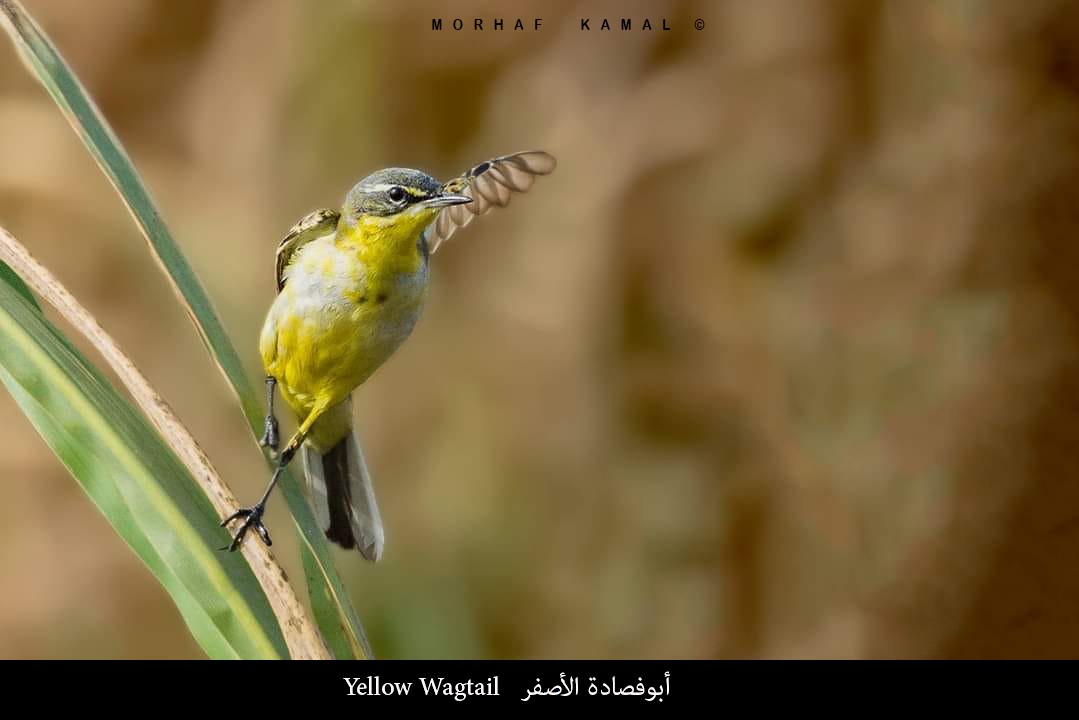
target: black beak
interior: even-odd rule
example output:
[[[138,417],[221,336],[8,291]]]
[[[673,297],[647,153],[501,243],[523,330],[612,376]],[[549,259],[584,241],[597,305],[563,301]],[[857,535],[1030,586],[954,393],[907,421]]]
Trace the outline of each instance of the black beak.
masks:
[[[427,199],[423,201],[423,204],[429,207],[443,207],[468,203],[473,201],[473,198],[464,195],[448,194],[444,193]]]

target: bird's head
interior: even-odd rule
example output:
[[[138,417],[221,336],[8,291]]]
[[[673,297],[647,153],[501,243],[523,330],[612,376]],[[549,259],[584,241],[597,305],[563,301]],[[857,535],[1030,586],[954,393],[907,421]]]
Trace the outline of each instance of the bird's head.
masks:
[[[357,238],[368,246],[406,248],[405,243],[419,239],[418,246],[425,255],[432,253],[458,230],[492,209],[506,207],[514,196],[529,191],[537,177],[551,173],[556,165],[555,158],[545,151],[524,151],[492,158],[478,164],[459,176],[442,183],[421,171],[404,168],[387,168],[373,173],[356,184],[347,195],[337,229],[340,237]]]
[[[422,171],[404,168],[388,168],[374,172],[355,185],[347,195],[343,215],[352,222],[364,221],[383,227],[393,227],[409,232],[423,229],[447,206],[472,202],[473,198],[452,192],[435,179]]]

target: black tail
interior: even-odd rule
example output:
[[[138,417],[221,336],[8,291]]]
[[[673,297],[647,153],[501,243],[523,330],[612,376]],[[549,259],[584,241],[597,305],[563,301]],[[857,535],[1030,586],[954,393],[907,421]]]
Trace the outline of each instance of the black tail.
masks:
[[[348,440],[344,439],[321,458],[325,483],[329,516],[329,524],[325,530],[326,538],[346,549],[355,549],[356,543],[349,517],[351,501],[348,479]]]
[[[303,445],[304,470],[310,498],[326,537],[332,542],[346,549],[357,549],[367,560],[376,561],[381,557],[383,546],[383,529],[371,482],[355,431],[353,431],[327,452],[321,453],[309,445]]]

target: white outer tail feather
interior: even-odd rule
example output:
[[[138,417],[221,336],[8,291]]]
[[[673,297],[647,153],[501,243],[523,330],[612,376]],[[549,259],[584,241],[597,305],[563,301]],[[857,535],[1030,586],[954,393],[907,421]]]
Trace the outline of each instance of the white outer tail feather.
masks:
[[[373,562],[380,561],[384,546],[384,531],[373,486],[356,432],[354,428],[342,442],[347,456],[347,478],[344,483],[336,484],[334,478],[327,478],[324,458],[330,453],[323,453],[308,444],[302,445],[301,452],[308,495],[320,525],[329,538],[340,545],[349,546],[335,538],[344,528],[333,528],[334,536],[330,535],[333,517],[347,516],[351,535],[357,548],[364,557]],[[335,503],[338,505],[336,514],[331,512]],[[340,445],[331,452],[339,450]]]

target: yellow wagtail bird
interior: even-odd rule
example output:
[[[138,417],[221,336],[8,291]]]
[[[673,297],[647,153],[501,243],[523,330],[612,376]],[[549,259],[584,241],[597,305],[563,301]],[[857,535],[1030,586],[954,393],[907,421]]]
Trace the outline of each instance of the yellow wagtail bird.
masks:
[[[409,337],[422,311],[428,291],[429,258],[453,233],[494,208],[507,206],[514,194],[526,192],[539,176],[553,172],[556,159],[540,150],[491,158],[444,184],[415,169],[387,168],[371,174],[350,189],[340,210],[318,210],[306,216],[289,231],[277,248],[275,272],[277,292],[260,335],[259,348],[266,374],[267,416],[262,445],[276,452],[279,440],[273,402],[277,390],[297,418],[298,429],[277,457],[277,466],[261,499],[253,506],[237,510],[220,524],[243,520],[228,549],[235,551],[252,527],[268,546],[272,543],[262,519],[268,497],[295,454],[301,452],[308,497],[328,539],[345,548],[356,548],[368,560],[377,561],[383,552],[384,532],[372,485],[353,424],[352,395]]]

